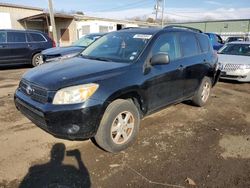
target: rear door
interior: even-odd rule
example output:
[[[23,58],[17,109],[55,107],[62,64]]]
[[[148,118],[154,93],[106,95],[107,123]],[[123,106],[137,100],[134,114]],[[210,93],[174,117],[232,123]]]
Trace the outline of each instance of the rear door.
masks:
[[[11,54],[10,59],[9,59],[12,64],[21,63],[29,63],[29,48],[26,37],[26,33],[21,31],[8,31],[7,34],[7,40],[8,46],[11,50]]]
[[[159,36],[154,43],[151,50],[150,57],[159,53],[163,52],[168,53],[170,60],[170,64],[159,65],[155,65],[151,67],[150,71],[147,75],[147,80],[145,85],[147,92],[146,91],[148,102],[148,108],[149,112],[157,109],[179,100],[183,95],[183,81],[182,62],[180,58],[180,52],[177,35],[175,32],[167,32],[169,33],[164,33]]]
[[[183,70],[184,82],[184,94],[183,92],[184,97],[188,97],[193,95],[198,88],[200,84],[201,81],[206,73],[207,68],[206,66],[207,58],[206,53],[202,53],[197,39],[195,33],[188,32],[184,32],[179,35],[180,46],[181,48],[181,52],[184,64]],[[206,40],[207,44],[208,46],[209,42],[210,41]],[[204,35],[205,39],[208,37]]]

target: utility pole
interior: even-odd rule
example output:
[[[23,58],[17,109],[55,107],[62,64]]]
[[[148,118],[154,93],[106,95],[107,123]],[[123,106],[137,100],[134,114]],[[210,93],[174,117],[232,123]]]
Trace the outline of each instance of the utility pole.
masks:
[[[164,26],[164,18],[165,4],[165,0],[162,0],[162,18],[161,23],[162,29]]]
[[[56,43],[56,46],[59,46],[57,35],[56,27],[55,22],[54,13],[52,0],[48,0],[49,6],[50,21],[51,27],[52,25],[53,38]]]
[[[156,12],[154,13],[156,14],[155,18],[155,22],[157,22],[158,17],[159,5],[159,0],[156,0],[156,3],[154,8]]]

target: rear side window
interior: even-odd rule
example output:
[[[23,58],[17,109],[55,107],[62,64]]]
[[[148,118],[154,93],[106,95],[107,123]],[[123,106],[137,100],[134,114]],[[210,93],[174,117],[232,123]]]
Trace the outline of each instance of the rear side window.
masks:
[[[190,33],[181,33],[180,36],[180,46],[182,50],[182,53],[183,57],[188,57],[193,56],[199,54],[199,49],[198,47],[196,38],[194,34]]]
[[[6,34],[6,32],[0,31],[0,43],[6,43],[7,40],[5,39],[7,39]]]
[[[207,36],[207,35],[200,34],[198,35],[197,36],[201,49],[202,52],[205,53],[210,51],[210,42],[208,37]]]
[[[28,41],[31,42],[45,42],[46,41],[44,37],[40,34],[36,33],[29,33],[29,37]]]
[[[8,32],[7,35],[7,41],[10,42],[15,43],[26,42],[26,38],[25,33],[21,32]]]

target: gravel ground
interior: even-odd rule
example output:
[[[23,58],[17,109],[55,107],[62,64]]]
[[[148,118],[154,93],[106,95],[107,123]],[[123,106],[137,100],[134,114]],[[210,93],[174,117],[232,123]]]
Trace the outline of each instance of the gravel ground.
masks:
[[[228,188],[234,187],[241,188],[250,187],[250,83],[219,82],[213,90],[209,103],[204,108],[197,108],[185,102],[165,109],[144,119],[141,124],[139,136],[135,144],[130,148],[118,154],[108,154],[97,147],[90,141],[76,142],[57,139],[38,128],[16,110],[13,101],[13,95],[21,76],[28,68],[18,67],[20,68],[10,68],[0,71],[0,188],[31,187],[131,187],[219,187]]]

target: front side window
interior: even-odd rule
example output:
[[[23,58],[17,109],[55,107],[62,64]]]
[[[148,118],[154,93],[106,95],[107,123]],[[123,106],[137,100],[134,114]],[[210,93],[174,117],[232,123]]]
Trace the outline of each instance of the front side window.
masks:
[[[226,44],[223,48],[218,51],[219,54],[237,55],[248,56],[250,56],[250,44],[232,44],[228,43],[230,44]]]
[[[21,32],[8,32],[7,35],[7,41],[13,43],[21,43],[26,42],[26,37],[25,33]]]
[[[199,49],[197,43],[197,41],[194,34],[190,33],[181,33],[180,36],[180,46],[182,50],[182,56],[185,57],[195,56],[195,55],[199,54]]]
[[[157,54],[160,53],[167,53],[169,56],[170,60],[174,60],[180,57],[179,49],[177,45],[177,35],[173,33],[166,33],[159,36],[154,43],[153,47],[152,48],[152,56]]]
[[[131,62],[135,60],[141,53],[145,47],[152,36],[153,35],[147,34],[138,33],[130,32],[114,32],[116,33],[111,33],[106,35],[102,37],[98,40],[90,45],[87,49],[82,52],[82,56],[86,58],[96,58],[119,62]]]
[[[6,32],[2,31],[0,31],[0,43],[6,43],[7,40],[5,39],[7,39],[6,34]]]

